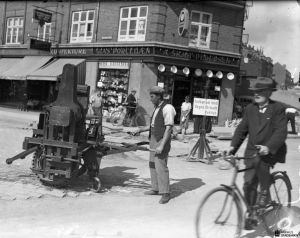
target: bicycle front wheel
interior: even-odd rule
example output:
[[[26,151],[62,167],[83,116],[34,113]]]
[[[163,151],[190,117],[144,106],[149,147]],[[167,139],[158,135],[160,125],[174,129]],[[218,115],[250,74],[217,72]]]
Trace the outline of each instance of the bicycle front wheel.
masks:
[[[291,225],[292,221],[289,217],[289,212],[288,210],[291,205],[291,191],[286,177],[281,174],[276,174],[273,178],[273,182],[270,188],[270,193],[271,199],[270,206],[266,208],[266,210],[262,216],[265,227],[267,231],[270,235],[274,235],[275,230],[283,230],[287,228]]]
[[[203,199],[197,211],[196,220],[196,230],[197,238],[209,238],[213,237],[215,238],[222,237],[227,238],[240,237],[241,232],[242,228],[243,219],[242,208],[240,202],[234,193],[228,189],[224,187],[218,187],[207,194]]]

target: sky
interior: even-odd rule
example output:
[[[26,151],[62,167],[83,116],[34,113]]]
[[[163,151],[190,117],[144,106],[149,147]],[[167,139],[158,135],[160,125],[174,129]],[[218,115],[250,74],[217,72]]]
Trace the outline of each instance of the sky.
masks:
[[[259,49],[263,47],[264,55],[273,59],[273,63],[278,62],[283,65],[284,63],[294,78],[295,83],[299,79],[300,61],[300,4],[296,0],[278,1],[254,1],[252,7],[249,7],[249,11],[248,18],[245,22],[244,27],[245,27],[244,34],[249,34],[249,44]],[[249,6],[252,1],[247,1]]]

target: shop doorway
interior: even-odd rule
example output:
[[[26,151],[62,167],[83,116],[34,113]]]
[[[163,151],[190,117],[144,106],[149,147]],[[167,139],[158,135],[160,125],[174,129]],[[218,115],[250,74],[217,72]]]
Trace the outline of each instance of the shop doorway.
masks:
[[[190,81],[184,80],[175,80],[173,85],[172,104],[174,107],[176,111],[175,124],[179,124],[180,122],[180,118],[181,106],[185,99],[185,96],[190,96],[190,93],[191,85]]]

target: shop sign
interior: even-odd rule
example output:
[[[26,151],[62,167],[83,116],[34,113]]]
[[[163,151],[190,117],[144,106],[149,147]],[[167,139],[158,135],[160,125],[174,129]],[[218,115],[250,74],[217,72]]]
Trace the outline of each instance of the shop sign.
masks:
[[[34,9],[33,12],[33,19],[35,19],[39,21],[40,26],[42,26],[46,23],[50,23],[52,19],[52,13],[51,13],[44,11],[36,9]]]
[[[99,64],[99,68],[110,69],[129,69],[129,63],[127,62],[104,62],[100,61]]]
[[[51,46],[51,42],[43,41],[37,39],[31,38],[30,41],[30,49],[34,49],[39,50],[48,51],[49,53]]]
[[[193,115],[211,116],[216,117],[218,116],[218,114],[219,100],[211,99],[198,98],[194,98],[193,105]]]
[[[185,8],[183,8],[180,13],[178,21],[178,34],[181,36],[185,36],[186,33],[188,29],[189,25],[189,13],[187,9]]]

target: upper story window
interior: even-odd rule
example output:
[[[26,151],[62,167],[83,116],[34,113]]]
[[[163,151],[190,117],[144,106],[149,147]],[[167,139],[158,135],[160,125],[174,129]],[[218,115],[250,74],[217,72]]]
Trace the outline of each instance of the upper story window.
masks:
[[[212,25],[212,14],[196,11],[192,11],[191,18],[191,28],[189,38],[190,36],[189,42],[189,46],[201,48],[209,48],[210,42],[211,33]]]
[[[146,29],[147,21],[148,7],[146,6],[133,6],[135,7],[131,7],[121,8],[120,14],[119,33],[118,37],[118,41],[145,41]]]
[[[24,22],[23,17],[13,17],[7,19],[7,23],[6,40],[6,44],[20,44],[22,40],[23,34],[23,24]]]
[[[88,10],[90,11],[85,11],[73,12],[72,21],[71,35],[71,39],[70,41],[71,43],[80,42],[90,42],[92,41],[94,25],[94,20],[95,14],[94,10]]]
[[[51,23],[46,23],[41,27],[39,24],[38,28],[38,32],[37,37],[40,39],[44,41],[50,41],[51,39]]]

